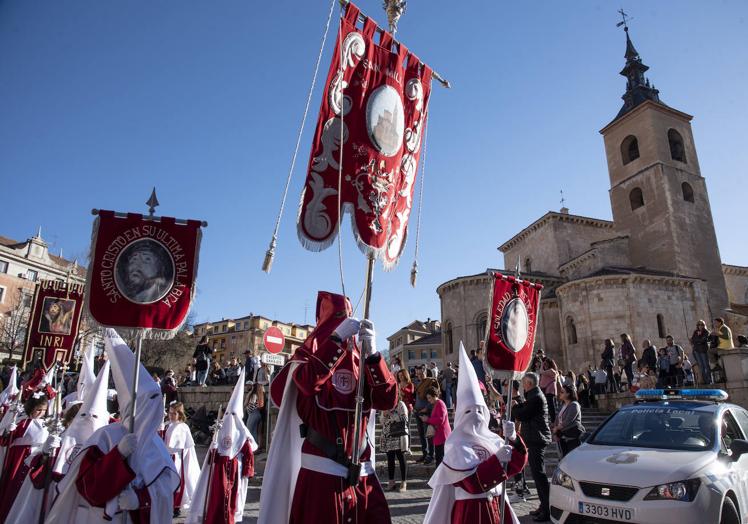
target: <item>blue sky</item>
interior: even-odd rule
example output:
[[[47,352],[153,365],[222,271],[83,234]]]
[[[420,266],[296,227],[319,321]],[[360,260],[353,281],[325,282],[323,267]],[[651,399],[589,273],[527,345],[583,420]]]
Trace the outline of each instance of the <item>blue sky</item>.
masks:
[[[152,186],[157,185],[161,214],[207,220],[201,258],[196,312],[198,321],[256,313],[296,322],[312,321],[317,289],[340,290],[336,248],[317,254],[305,251],[296,238],[295,215],[320,98],[321,81],[314,96],[282,227],[277,259],[271,276],[259,270],[271,234],[329,4],[326,0],[102,2],[98,0],[0,0],[0,186],[3,198],[0,234],[23,240],[42,225],[44,237],[66,256],[86,256],[90,237],[92,207],[141,212]],[[741,1],[696,1],[456,2],[445,0],[410,0],[398,36],[455,85],[450,92],[435,86],[430,107],[429,139],[418,289],[412,290],[407,281],[413,257],[413,234],[397,271],[376,274],[373,315],[383,347],[384,337],[414,318],[439,317],[438,285],[452,278],[504,265],[497,246],[550,209],[559,209],[559,192],[562,188],[572,213],[609,219],[608,178],[602,139],[598,132],[619,111],[625,79],[617,74],[623,66],[624,34],[615,27],[620,6],[632,15],[631,35],[665,104],[694,115],[693,126],[700,164],[707,181],[723,262],[748,266],[748,250],[743,229],[748,160],[747,133],[748,3]],[[362,291],[364,262],[346,225],[343,232],[346,285],[355,298]],[[380,0],[363,0],[360,7],[384,23]],[[332,39],[331,34],[320,74],[326,76]]]

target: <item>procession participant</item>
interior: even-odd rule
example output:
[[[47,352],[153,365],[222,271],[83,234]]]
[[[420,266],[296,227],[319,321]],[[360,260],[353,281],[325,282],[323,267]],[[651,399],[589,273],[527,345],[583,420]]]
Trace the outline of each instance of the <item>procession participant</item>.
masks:
[[[163,407],[159,388],[142,365],[136,362],[135,356],[113,328],[105,331],[105,341],[120,407],[121,419],[95,431],[72,462],[65,477],[58,485],[59,494],[46,520],[46,524],[95,523],[114,518],[124,512],[125,522],[158,524],[172,521],[173,492],[179,487],[179,476],[162,439],[157,436],[156,431],[163,416]],[[140,365],[137,398],[133,398],[132,383],[136,365]],[[131,427],[132,402],[138,402],[133,434],[128,432]]]
[[[71,462],[84,444],[96,430],[108,424],[109,416],[107,409],[107,391],[110,363],[106,362],[95,382],[87,386],[85,403],[75,401],[68,409],[63,418],[63,424],[67,427],[59,437],[51,435],[49,444],[46,449],[31,460],[29,473],[22,486],[5,524],[22,524],[39,521],[42,510],[47,515],[55,497],[57,486],[67,472]],[[48,465],[49,456],[53,460],[51,472]]]
[[[180,477],[180,486],[174,494],[174,517],[180,516],[181,509],[188,510],[191,504],[200,473],[200,468],[195,450],[195,445],[189,427],[186,423],[186,417],[183,402],[172,402],[169,406],[168,414],[169,422],[166,428],[165,441],[167,448],[174,462]]]
[[[220,429],[214,437],[200,473],[194,493],[192,506],[186,524],[211,523],[233,524],[242,521],[249,478],[254,477],[254,455],[257,445],[243,421],[243,411],[245,372],[242,368],[223,417]]]
[[[366,320],[359,322],[351,317],[352,307],[345,296],[320,291],[317,301],[316,318],[317,326],[272,383],[271,397],[280,410],[267,463],[261,492],[259,524],[277,524],[323,522],[389,523],[391,519],[384,493],[375,473],[373,444],[374,428],[373,410],[392,410],[397,404],[397,385],[385,361],[375,349],[373,326]],[[354,437],[362,440],[360,470],[351,462],[357,383],[360,371],[361,353],[353,338],[356,332],[370,354],[365,355],[362,423],[360,434]]]
[[[20,391],[17,385],[17,366],[12,366],[10,372],[7,386],[0,394],[0,419],[2,419],[11,405],[16,399]]]
[[[461,375],[458,383],[454,430],[446,441],[444,459],[428,482],[434,490],[423,524],[461,524],[471,522],[499,522],[502,481],[520,472],[526,463],[526,451],[523,443],[517,435],[513,422],[504,422],[503,428],[506,441],[488,429],[489,411],[479,387],[479,380],[461,343],[459,356]],[[519,523],[507,499],[504,514],[504,524]]]
[[[81,365],[77,380],[76,389],[63,398],[63,408],[67,408],[73,401],[84,401],[87,388],[92,386],[96,379],[97,375],[94,370],[95,364],[95,347],[92,339],[91,346],[88,351],[83,352],[83,361]]]
[[[4,522],[25,479],[29,469],[24,461],[29,457],[41,451],[48,438],[48,432],[44,425],[42,418],[47,411],[48,401],[47,397],[41,392],[36,392],[29,397],[24,404],[25,415],[19,422],[12,421],[0,437],[0,444],[6,448],[5,456],[0,474],[0,522]]]

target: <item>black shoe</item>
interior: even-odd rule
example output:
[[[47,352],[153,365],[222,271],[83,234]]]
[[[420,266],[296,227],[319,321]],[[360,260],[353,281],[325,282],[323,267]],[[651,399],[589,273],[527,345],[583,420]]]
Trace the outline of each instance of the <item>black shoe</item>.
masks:
[[[546,522],[550,521],[550,515],[546,513],[540,513],[533,517],[533,521],[538,522]]]
[[[173,514],[173,518],[177,518],[180,517],[181,513],[181,511],[178,507],[177,509],[174,509]]]
[[[434,459],[433,458],[429,456],[424,459],[423,463],[428,465],[432,463]]]
[[[542,511],[541,508],[538,508],[528,513],[532,516],[536,516],[540,514],[541,514]]]

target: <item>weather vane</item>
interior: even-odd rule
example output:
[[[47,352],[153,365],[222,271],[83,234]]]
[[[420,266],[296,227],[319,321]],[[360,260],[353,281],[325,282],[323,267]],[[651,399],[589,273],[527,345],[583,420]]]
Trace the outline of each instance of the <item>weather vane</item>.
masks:
[[[405,11],[407,2],[404,0],[383,0],[383,7],[387,15],[390,33],[394,35],[397,30],[397,24],[400,18]]]
[[[560,201],[562,208],[565,207],[565,199],[564,195],[563,190],[560,190],[560,193],[561,197]]]
[[[627,14],[626,14],[622,8],[618,10],[618,13],[622,16],[622,21],[617,23],[615,27],[619,27],[623,26],[624,27],[624,31],[628,32],[628,22],[634,19]]]

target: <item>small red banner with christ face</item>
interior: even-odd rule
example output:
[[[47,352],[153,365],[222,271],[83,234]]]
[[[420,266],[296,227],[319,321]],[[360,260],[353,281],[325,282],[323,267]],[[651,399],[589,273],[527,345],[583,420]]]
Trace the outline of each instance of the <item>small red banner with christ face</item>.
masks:
[[[354,234],[361,250],[381,259],[386,270],[395,266],[404,248],[431,89],[432,71],[401,43],[396,43],[387,31],[377,36],[378,26],[368,18],[360,29],[356,26],[360,11],[354,4],[349,3],[342,21],[329,72],[314,139],[297,225],[299,238],[306,248],[317,251],[324,249],[334,242],[341,211],[351,212]],[[342,147],[342,171],[340,165]]]
[[[195,289],[199,248],[201,236],[200,221],[181,221],[168,217],[153,219],[137,214],[117,215],[112,211],[99,211],[93,230],[93,242],[87,287],[88,305],[92,317],[100,324],[107,327],[158,330],[174,333],[185,322]]]
[[[490,366],[495,370],[521,373],[526,370],[531,360],[537,325],[542,285],[494,272],[490,302],[486,357]]]
[[[56,361],[66,364],[70,362],[78,334],[82,307],[84,300],[84,288],[82,284],[47,280],[42,280],[37,284],[29,322],[28,333],[23,360],[25,364],[34,360],[46,371],[50,369]]]

